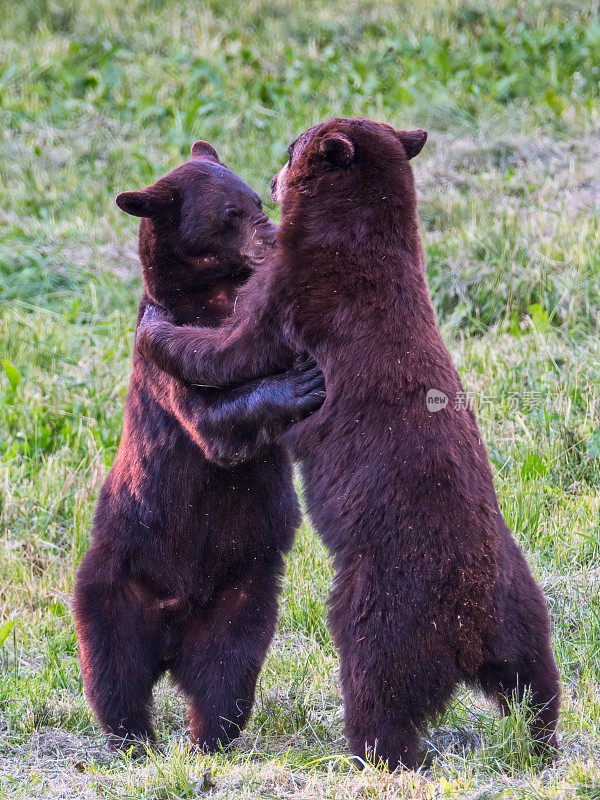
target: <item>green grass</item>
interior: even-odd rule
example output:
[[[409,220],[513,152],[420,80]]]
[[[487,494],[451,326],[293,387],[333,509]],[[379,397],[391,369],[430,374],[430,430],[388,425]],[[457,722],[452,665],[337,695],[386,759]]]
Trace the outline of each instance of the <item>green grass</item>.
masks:
[[[1,797],[222,798],[574,797],[598,800],[600,793],[600,24],[597,3],[571,0],[362,2],[358,0],[176,3],[153,0],[0,0],[0,783]],[[267,198],[268,180],[281,164],[287,143],[310,124],[332,115],[370,115],[403,127],[427,127],[431,138],[415,164],[429,279],[444,336],[477,407],[503,510],[548,597],[564,691],[561,756],[553,767],[541,769],[524,734],[526,710],[503,721],[478,697],[463,691],[431,730],[429,746],[438,753],[430,773],[391,775],[351,769],[343,734],[337,659],[325,622],[324,600],[332,573],[325,551],[306,524],[289,559],[279,627],[260,680],[255,713],[236,749],[213,758],[198,756],[185,741],[185,705],[165,680],[157,689],[155,706],[161,750],[141,760],[111,756],[83,698],[69,600],[74,570],[88,544],[95,498],[117,448],[140,282],[133,221],[114,208],[113,197],[119,190],[139,188],[182,161],[196,137],[211,140],[225,161]]]

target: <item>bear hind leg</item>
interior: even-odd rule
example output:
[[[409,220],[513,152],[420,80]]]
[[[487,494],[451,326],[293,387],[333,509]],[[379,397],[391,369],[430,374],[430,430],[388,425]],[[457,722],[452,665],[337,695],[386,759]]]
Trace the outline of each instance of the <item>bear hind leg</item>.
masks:
[[[399,767],[415,770],[429,765],[431,758],[423,744],[421,735],[426,728],[427,722],[443,711],[451,697],[459,677],[443,657],[432,656],[416,643],[399,640],[394,650],[390,647],[384,659],[372,659],[373,646],[366,636],[344,638],[338,635],[336,640],[340,642],[341,678],[345,708],[345,727],[350,749],[359,758],[392,771]],[[383,632],[373,641],[385,641]]]
[[[364,762],[392,771],[399,767],[415,770],[427,765],[427,756],[423,749],[419,731],[409,723],[384,723],[381,716],[377,719],[366,717],[358,720],[352,712],[352,698],[346,698],[347,715],[345,730],[349,748],[356,758],[355,764],[361,769]]]
[[[485,693],[496,701],[502,714],[507,715],[511,713],[511,702],[521,702],[527,697],[531,713],[530,732],[536,744],[536,750],[540,756],[551,755],[558,747],[556,732],[560,699],[560,690],[557,672],[553,661],[533,659],[517,662],[506,661],[486,663],[480,673],[480,682]]]
[[[278,579],[274,576],[256,580],[256,586],[250,578],[221,593],[210,609],[203,610],[189,625],[184,633],[180,650],[170,669],[172,677],[190,700],[190,730],[192,740],[206,751],[211,752],[227,748],[245,727],[252,709],[257,678],[275,629],[277,611]]]
[[[114,749],[128,749],[133,744],[154,743],[156,738],[151,719],[152,687],[163,671],[156,634],[148,620],[147,609],[121,587],[102,585],[84,581],[85,573],[79,577],[74,589],[74,610],[82,673],[86,696],[103,729],[107,732],[109,746]]]
[[[545,600],[532,578],[528,578],[527,592],[514,600],[505,616],[501,632],[492,651],[479,671],[478,680],[484,692],[496,701],[502,714],[510,714],[512,701],[522,702],[526,696],[531,713],[530,730],[538,753],[545,758],[553,756],[558,746],[556,734],[560,701],[560,681],[550,642],[550,628]]]

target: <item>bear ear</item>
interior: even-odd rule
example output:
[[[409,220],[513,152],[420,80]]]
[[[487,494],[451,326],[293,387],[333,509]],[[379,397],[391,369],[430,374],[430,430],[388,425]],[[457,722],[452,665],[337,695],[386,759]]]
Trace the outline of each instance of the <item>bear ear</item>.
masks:
[[[409,160],[419,154],[427,139],[427,132],[422,129],[417,130],[407,131],[396,131],[398,137],[402,143],[405,150],[407,159]]]
[[[217,163],[221,163],[216,150],[211,144],[203,140],[198,140],[191,146],[191,153],[194,158],[202,158],[211,160]]]
[[[139,217],[149,217],[156,212],[158,205],[155,198],[147,189],[136,191],[129,191],[121,192],[115,199],[116,205],[125,212],[131,215]]]
[[[344,134],[336,134],[325,137],[320,144],[320,151],[331,164],[340,167],[348,166],[354,158],[355,152],[353,143]]]
[[[141,190],[120,192],[115,199],[117,206],[122,210],[129,214],[139,217],[151,217],[166,209],[170,203],[174,200],[173,190],[168,187],[157,185],[153,185]]]

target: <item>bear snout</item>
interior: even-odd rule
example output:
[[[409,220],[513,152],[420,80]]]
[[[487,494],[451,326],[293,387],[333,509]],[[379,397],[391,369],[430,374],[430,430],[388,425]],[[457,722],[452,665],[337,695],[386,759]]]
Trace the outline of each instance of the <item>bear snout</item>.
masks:
[[[282,169],[275,175],[271,182],[271,197],[273,201],[278,203],[282,201],[283,195],[285,190],[287,174],[289,165],[286,163]]]
[[[242,249],[241,254],[252,262],[256,262],[264,260],[273,249],[276,243],[276,236],[278,227],[265,217],[266,221],[257,222],[249,229],[244,247]]]
[[[259,239],[267,245],[274,245],[276,241],[277,226],[269,221],[267,221],[257,227],[256,232]]]

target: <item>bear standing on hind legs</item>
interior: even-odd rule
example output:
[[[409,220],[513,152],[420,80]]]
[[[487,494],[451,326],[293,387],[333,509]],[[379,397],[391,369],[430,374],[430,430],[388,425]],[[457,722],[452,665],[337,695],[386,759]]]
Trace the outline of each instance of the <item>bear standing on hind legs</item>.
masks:
[[[414,179],[410,163],[426,142],[425,131],[403,131],[366,119],[333,119],[304,132],[290,148],[289,161],[272,182],[273,199],[283,201],[278,251],[250,278],[236,312],[219,331],[170,325],[157,310],[149,309],[138,330],[138,347],[153,363],[184,380],[227,386],[279,368],[282,348],[311,354],[324,372],[328,394],[323,408],[286,434],[294,456],[300,460],[306,504],[314,525],[333,555],[336,574],[329,602],[329,622],[340,656],[346,730],[351,750],[362,759],[415,768],[424,762],[418,736],[428,721],[444,709],[460,681],[482,688],[506,713],[509,699],[528,693],[532,711],[531,732],[542,754],[555,749],[560,689],[550,642],[550,624],[545,600],[501,514],[488,461],[473,411],[454,402],[463,387],[439,333],[426,282],[423,253],[418,228]],[[441,391],[450,399],[445,409],[431,412],[426,403],[430,389]]]
[[[96,504],[92,543],[78,570],[74,588],[73,605],[86,696],[114,746],[129,747],[135,740],[155,741],[150,711],[153,685],[166,670],[191,701],[190,723],[193,740],[211,751],[238,735],[250,715],[257,677],[275,628],[284,555],[289,549],[300,518],[289,456],[275,440],[290,425],[316,410],[323,403],[323,376],[308,360],[291,370],[292,358],[274,375],[226,390],[185,385],[164,374],[135,351],[119,451]],[[119,195],[116,203],[128,213],[141,217],[139,245],[145,291],[139,317],[149,301],[162,307],[180,324],[216,325],[233,310],[237,293],[256,265],[275,245],[275,229],[261,209],[260,199],[247,185],[221,164],[211,145],[199,142],[192,148],[193,159],[146,189]]]

